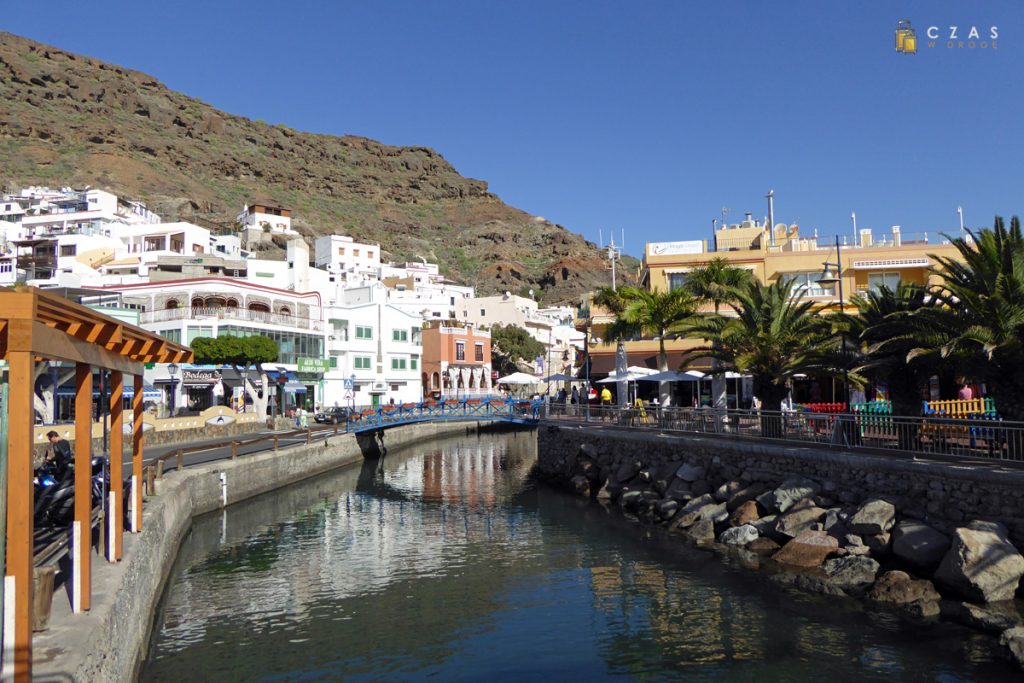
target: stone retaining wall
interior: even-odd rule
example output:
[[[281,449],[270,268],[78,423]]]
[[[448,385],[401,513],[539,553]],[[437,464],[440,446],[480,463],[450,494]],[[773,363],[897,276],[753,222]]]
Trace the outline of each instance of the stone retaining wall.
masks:
[[[111,565],[100,557],[93,556],[93,604],[89,614],[72,615],[64,587],[55,592],[49,630],[34,636],[34,675],[41,680],[66,680],[78,683],[133,680],[145,656],[154,613],[181,542],[195,516],[221,508],[221,474],[226,475],[228,503],[237,502],[285,486],[326,471],[362,461],[368,443],[344,434],[314,444],[221,461],[167,474],[158,487],[158,495],[146,499],[141,534],[125,534],[123,561]],[[424,424],[392,428],[385,433],[388,450],[441,437],[471,433],[488,426],[475,424]]]
[[[545,424],[538,429],[539,468],[550,474],[559,474],[581,445],[587,443],[610,455],[612,471],[628,460],[641,459],[647,467],[684,459],[718,471],[723,479],[737,479],[745,472],[749,480],[769,482],[795,475],[836,483],[838,501],[847,504],[857,503],[872,496],[886,496],[910,516],[944,522],[952,526],[973,519],[997,520],[1008,528],[1012,541],[1024,548],[1024,470],[991,466],[979,467],[786,445],[697,435],[665,435],[640,430],[586,429],[582,427]]]

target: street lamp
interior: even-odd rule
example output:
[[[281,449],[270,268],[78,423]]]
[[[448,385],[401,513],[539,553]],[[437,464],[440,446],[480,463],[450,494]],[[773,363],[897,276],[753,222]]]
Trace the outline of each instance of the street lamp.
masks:
[[[349,378],[350,386],[349,392],[350,402],[350,407],[352,412],[356,411],[355,410],[355,388],[356,376],[353,372]]]
[[[167,368],[171,381],[170,410],[171,417],[175,416],[176,382],[177,382],[176,378],[180,368],[176,363],[171,363]]]
[[[835,239],[835,246],[837,257],[835,263],[827,261],[823,263],[823,272],[816,282],[822,286],[838,285],[839,307],[841,316],[845,311],[842,276],[841,253],[841,246],[837,235]],[[850,394],[847,357],[848,353],[845,331],[841,333],[843,364],[843,372],[845,401],[848,405]]]
[[[442,380],[442,395],[441,397],[443,401],[447,396],[447,389],[449,389],[451,384],[451,377],[450,370],[446,367],[442,373],[443,382]]]

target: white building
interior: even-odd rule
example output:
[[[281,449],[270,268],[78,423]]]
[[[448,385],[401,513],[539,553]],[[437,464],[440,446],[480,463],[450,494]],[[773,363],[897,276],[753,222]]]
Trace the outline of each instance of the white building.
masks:
[[[283,234],[287,235],[296,234],[291,225],[291,210],[279,206],[266,203],[256,203],[249,205],[245,205],[242,212],[237,216],[236,220],[244,232],[250,233]]]
[[[390,403],[417,402],[422,400],[421,372],[422,368],[422,318],[417,314],[405,311],[389,303],[387,289],[380,283],[340,290],[334,303],[326,308],[329,368],[325,375],[325,405],[375,406]]]
[[[320,236],[315,241],[314,261],[317,268],[321,268],[336,276],[351,284],[361,283],[371,279],[377,280],[381,267],[380,244],[358,243],[348,236],[336,235]]]
[[[578,350],[583,350],[586,336],[573,327],[574,310],[570,307],[559,307],[540,309],[535,300],[506,293],[502,295],[464,299],[457,302],[455,320],[477,326],[512,325],[525,329],[531,336],[545,347],[544,364],[544,374],[573,373]]]

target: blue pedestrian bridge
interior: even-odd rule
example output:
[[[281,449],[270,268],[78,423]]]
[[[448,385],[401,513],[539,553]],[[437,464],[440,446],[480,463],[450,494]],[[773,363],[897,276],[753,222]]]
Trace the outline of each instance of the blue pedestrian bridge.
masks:
[[[526,425],[538,424],[542,408],[542,401],[520,400],[501,397],[482,397],[468,399],[451,399],[392,405],[351,413],[346,420],[346,431],[352,433],[375,432],[396,426],[429,422],[484,421]]]

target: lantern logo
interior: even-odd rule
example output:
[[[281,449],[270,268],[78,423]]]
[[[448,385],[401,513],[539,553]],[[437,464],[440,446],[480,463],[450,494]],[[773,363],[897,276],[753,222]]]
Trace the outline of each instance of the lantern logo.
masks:
[[[897,28],[895,32],[895,46],[897,52],[905,54],[915,54],[917,51],[917,40],[915,30],[912,28],[909,20],[899,20]]]

